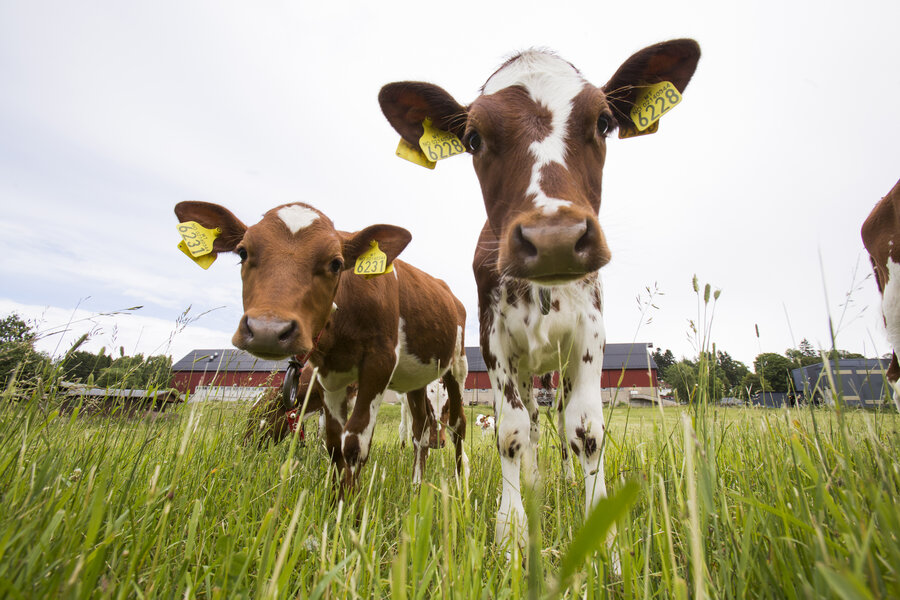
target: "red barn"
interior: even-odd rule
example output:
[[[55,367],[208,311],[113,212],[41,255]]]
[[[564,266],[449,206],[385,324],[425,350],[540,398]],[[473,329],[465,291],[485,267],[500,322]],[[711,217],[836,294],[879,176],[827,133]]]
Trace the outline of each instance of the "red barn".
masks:
[[[288,361],[266,361],[236,349],[199,349],[193,351],[173,365],[172,387],[182,392],[195,392],[197,387],[217,389],[216,394],[233,399],[247,399],[255,395],[260,387],[281,386]],[[604,357],[601,391],[604,401],[632,401],[636,398],[653,397],[658,383],[657,366],[649,352],[649,345],[644,343],[608,343]],[[466,347],[469,372],[466,381],[464,399],[468,402],[491,403],[490,383],[484,360],[478,347]],[[552,379],[552,388],[558,385],[558,373]],[[535,377],[535,388],[541,389],[540,379]]]
[[[287,361],[268,361],[257,358],[244,351],[233,349],[196,349],[175,363],[172,368],[173,378],[171,386],[183,393],[194,393],[198,387],[230,388],[236,391],[281,385],[287,365]]]

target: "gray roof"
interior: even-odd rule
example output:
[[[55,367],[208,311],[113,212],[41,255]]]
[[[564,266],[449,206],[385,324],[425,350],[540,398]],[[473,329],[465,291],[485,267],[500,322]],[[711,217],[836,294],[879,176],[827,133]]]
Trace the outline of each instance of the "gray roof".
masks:
[[[645,343],[607,343],[603,361],[603,370],[621,370],[623,367],[627,369],[648,369],[648,359],[650,368],[655,370],[659,368],[647,350],[649,346]],[[487,369],[479,347],[470,346],[465,348],[469,372],[486,372]]]
[[[176,362],[172,368],[173,372],[214,372],[219,371],[226,372],[269,372],[286,370],[288,361],[272,361],[260,359],[244,351],[233,349],[196,349]]]
[[[214,372],[218,370],[233,372],[265,372],[282,371],[287,368],[287,361],[269,361],[257,358],[246,352],[235,349],[196,349],[175,363],[172,368],[173,372]],[[656,363],[648,353],[646,343],[607,343],[602,367],[606,370],[637,369],[647,369],[649,360],[651,369],[658,369]],[[469,345],[465,349],[469,373],[488,371],[479,347]]]

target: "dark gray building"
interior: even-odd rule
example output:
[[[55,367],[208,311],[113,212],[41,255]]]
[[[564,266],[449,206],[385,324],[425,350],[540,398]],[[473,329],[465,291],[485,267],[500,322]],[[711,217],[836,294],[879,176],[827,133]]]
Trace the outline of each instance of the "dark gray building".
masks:
[[[848,406],[864,407],[868,408],[878,406],[890,401],[890,387],[887,383],[885,374],[889,364],[889,359],[843,359],[829,362],[835,388],[840,387],[843,399]],[[802,394],[808,400],[830,405],[834,404],[835,391],[825,369],[825,363],[819,363],[792,370],[792,374],[794,386],[798,394]]]

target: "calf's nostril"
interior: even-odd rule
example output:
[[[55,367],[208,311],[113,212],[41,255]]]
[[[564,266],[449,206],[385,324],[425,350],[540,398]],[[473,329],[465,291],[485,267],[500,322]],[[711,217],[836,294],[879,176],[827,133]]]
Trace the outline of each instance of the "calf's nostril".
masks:
[[[240,326],[247,338],[250,339],[253,337],[253,330],[251,329],[248,317],[244,315],[241,321]]]
[[[528,232],[524,230],[522,226],[518,224],[514,231],[514,239],[521,255],[526,258],[534,258],[538,256],[538,250],[534,243],[528,238]]]
[[[578,239],[575,244],[574,249],[577,254],[583,254],[589,251],[594,244],[596,237],[596,233],[595,228],[590,221],[585,220],[583,227],[584,232]]]
[[[280,342],[285,342],[289,341],[297,329],[297,322],[292,320],[286,324],[278,334],[278,338]]]

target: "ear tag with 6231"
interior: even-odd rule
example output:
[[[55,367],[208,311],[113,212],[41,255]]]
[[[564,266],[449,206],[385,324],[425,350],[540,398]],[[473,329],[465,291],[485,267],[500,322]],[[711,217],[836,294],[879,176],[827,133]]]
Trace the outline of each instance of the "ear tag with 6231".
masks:
[[[631,118],[639,132],[644,133],[654,125],[664,114],[668,112],[681,101],[681,96],[674,84],[667,81],[663,81],[644,88],[643,92],[639,95],[630,113]]]
[[[193,221],[178,223],[177,229],[183,240],[176,246],[203,269],[207,269],[215,260],[217,255],[213,251],[213,244],[215,239],[221,232],[219,228],[209,229]]]
[[[358,257],[354,267],[354,273],[363,276],[368,279],[382,274],[394,272],[392,264],[388,264],[386,254],[379,249],[377,241],[371,241],[369,249]]]

